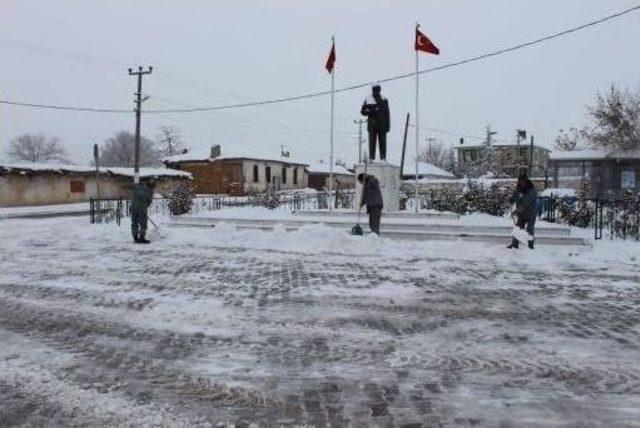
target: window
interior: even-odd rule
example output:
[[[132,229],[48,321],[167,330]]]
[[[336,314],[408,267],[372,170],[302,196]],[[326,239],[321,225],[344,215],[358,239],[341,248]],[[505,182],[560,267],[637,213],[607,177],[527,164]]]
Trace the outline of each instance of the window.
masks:
[[[254,165],[253,168],[253,182],[255,183],[259,182],[259,167],[258,165]]]
[[[296,185],[298,184],[298,168],[294,168],[293,173],[293,184]]]
[[[71,181],[70,182],[70,192],[73,193],[84,193],[85,191],[85,185],[84,181],[78,180],[73,180]]]
[[[269,166],[267,166],[265,170],[265,174],[266,180],[267,183],[271,183],[271,167]]]
[[[282,167],[282,184],[286,184],[287,182],[287,167]]]

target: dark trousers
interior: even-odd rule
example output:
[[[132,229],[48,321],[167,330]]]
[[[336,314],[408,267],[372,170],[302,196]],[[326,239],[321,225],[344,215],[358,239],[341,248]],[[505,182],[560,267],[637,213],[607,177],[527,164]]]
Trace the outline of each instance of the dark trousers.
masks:
[[[529,218],[521,216],[519,216],[516,222],[516,226],[521,229],[526,229],[527,233],[533,237],[534,233],[535,222],[536,218],[534,217]],[[514,236],[512,239],[512,245],[516,247],[518,246],[518,241]],[[529,245],[532,246],[532,244]]]
[[[387,133],[382,130],[373,129],[369,131],[369,160],[375,160],[376,150],[376,140],[379,144],[379,151],[381,160],[386,160],[386,145]]]
[[[369,216],[369,226],[371,231],[379,235],[380,233],[380,227],[382,208],[378,207],[367,208]]]
[[[131,229],[133,237],[144,237],[146,233],[148,222],[148,215],[146,210],[141,212],[131,211]]]

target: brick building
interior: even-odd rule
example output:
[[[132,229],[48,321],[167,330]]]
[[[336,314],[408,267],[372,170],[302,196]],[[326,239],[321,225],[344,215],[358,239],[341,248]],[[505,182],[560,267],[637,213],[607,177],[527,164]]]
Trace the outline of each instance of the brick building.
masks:
[[[329,163],[320,159],[319,161],[310,163],[308,170],[308,187],[317,190],[321,191],[329,188],[330,172]],[[349,170],[344,164],[335,164],[333,170],[334,184],[334,188],[343,189],[355,189],[355,183],[356,177],[354,172]]]
[[[308,177],[307,164],[292,160],[288,157],[278,156],[255,156],[250,151],[242,152],[226,151],[224,147],[215,144],[208,153],[187,153],[164,158],[163,161],[168,168],[189,172],[193,175],[193,182],[196,192],[202,194],[219,194],[242,195],[264,192],[268,189],[277,190],[289,190],[300,189],[308,187]]]

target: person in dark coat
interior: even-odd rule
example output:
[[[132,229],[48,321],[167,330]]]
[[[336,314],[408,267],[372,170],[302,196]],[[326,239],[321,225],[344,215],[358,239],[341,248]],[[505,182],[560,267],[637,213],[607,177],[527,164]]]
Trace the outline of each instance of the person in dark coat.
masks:
[[[380,234],[380,222],[383,205],[383,201],[378,180],[373,176],[360,173],[357,177],[358,181],[363,185],[362,194],[362,199],[359,206],[361,207],[366,205],[369,216],[369,224],[370,230],[378,235]]]
[[[146,240],[146,233],[148,222],[148,209],[153,199],[153,183],[138,183],[133,186],[130,202],[131,228],[132,235],[135,243],[147,244],[151,241]]]
[[[522,171],[519,176],[515,192],[510,198],[510,202],[516,204],[516,226],[522,229],[526,229],[527,233],[532,237],[534,236],[534,230],[536,218],[537,193],[534,185],[528,177],[526,171]],[[507,248],[518,248],[519,244],[517,239],[513,236],[511,244]],[[534,249],[534,240],[527,242],[530,249]]]
[[[387,134],[390,130],[390,117],[389,104],[387,99],[381,95],[381,88],[379,84],[372,87],[372,95],[366,98],[361,109],[361,114],[368,117],[367,127],[369,138],[369,156],[370,160],[375,160],[376,148],[376,140],[379,145],[380,160],[386,161],[386,144]]]

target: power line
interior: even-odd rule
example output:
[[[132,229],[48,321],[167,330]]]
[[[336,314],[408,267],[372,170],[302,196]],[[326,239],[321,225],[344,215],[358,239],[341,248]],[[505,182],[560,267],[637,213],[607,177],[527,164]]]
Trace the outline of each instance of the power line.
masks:
[[[426,74],[444,70],[484,60],[536,45],[586,29],[640,10],[640,5],[638,5],[614,14],[562,31],[530,41],[458,61],[452,62],[439,66],[418,71],[418,74]],[[267,100],[205,107],[177,109],[168,109],[146,110],[145,113],[166,114],[189,113],[232,109],[275,104],[312,98],[329,95],[332,91],[321,91],[317,92]],[[132,110],[122,109],[107,109],[83,107],[63,106],[47,104],[28,103],[5,100],[0,100],[0,104],[11,105],[34,108],[102,113],[131,113]],[[415,76],[416,72],[412,72],[349,86],[334,90],[338,93],[350,91],[367,87],[376,82],[384,83],[403,79]]]

